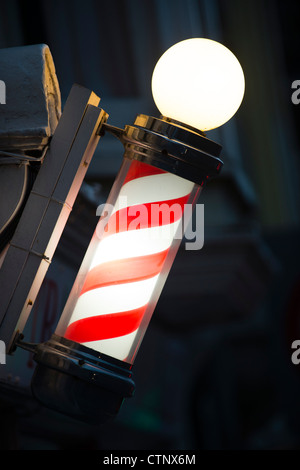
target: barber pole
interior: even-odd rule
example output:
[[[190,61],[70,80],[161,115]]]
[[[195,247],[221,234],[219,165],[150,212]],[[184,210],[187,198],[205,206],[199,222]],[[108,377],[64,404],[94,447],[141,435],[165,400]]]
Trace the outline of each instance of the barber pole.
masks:
[[[121,140],[125,149],[122,165],[114,183],[106,204],[97,211],[101,216],[55,331],[49,340],[37,347],[34,360],[38,363],[32,381],[32,389],[35,397],[43,404],[71,416],[91,422],[103,422],[116,415],[124,398],[132,396],[135,388],[132,371],[134,361],[185,232],[189,224],[193,210],[199,195],[207,180],[220,172],[223,163],[218,157],[222,147],[208,139],[200,132],[164,117],[158,118],[139,114],[133,125],[121,130],[105,123],[102,128],[106,132],[110,132]]]
[[[157,61],[152,78],[153,98],[162,115],[158,118],[141,114],[136,117],[134,124],[121,129],[110,125],[105,118],[97,128],[96,134],[101,137],[108,131],[121,141],[125,150],[122,164],[56,329],[49,340],[34,347],[34,359],[37,363],[31,384],[33,394],[43,405],[84,421],[103,423],[116,415],[124,399],[134,394],[135,386],[132,375],[133,363],[188,224],[201,189],[209,179],[218,175],[222,166],[220,158],[221,146],[206,137],[204,132],[219,127],[231,118],[241,104],[245,83],[242,68],[234,55],[221,44],[202,38],[194,38],[174,45]],[[193,249],[202,249],[202,243],[198,244]]]

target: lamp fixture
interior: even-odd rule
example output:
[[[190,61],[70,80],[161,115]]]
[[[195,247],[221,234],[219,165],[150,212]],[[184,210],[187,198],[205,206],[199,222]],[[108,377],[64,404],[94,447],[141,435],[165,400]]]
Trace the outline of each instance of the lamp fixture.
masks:
[[[158,61],[154,69],[152,79],[152,92],[155,103],[162,114],[191,126],[202,131],[208,131],[223,125],[236,113],[243,99],[245,88],[245,81],[242,67],[233,53],[223,45],[213,40],[202,38],[193,38],[179,42],[168,49]]]
[[[124,159],[101,216],[54,334],[47,342],[36,345],[33,350],[37,364],[32,381],[33,395],[46,406],[79,419],[95,422],[102,422],[116,415],[125,397],[133,396],[135,386],[132,371],[135,358],[177,252],[197,199],[208,179],[218,175],[223,164],[220,158],[221,146],[206,137],[204,131],[220,126],[233,116],[240,105],[244,92],[244,76],[240,65],[234,55],[218,42],[196,38],[183,41],[173,46],[159,59],[153,72],[152,87],[154,100],[162,115],[158,118],[140,114],[133,124],[120,129],[110,125],[104,118],[96,133],[103,135],[108,131],[120,139],[124,146]],[[26,348],[26,344],[19,339],[16,344]]]

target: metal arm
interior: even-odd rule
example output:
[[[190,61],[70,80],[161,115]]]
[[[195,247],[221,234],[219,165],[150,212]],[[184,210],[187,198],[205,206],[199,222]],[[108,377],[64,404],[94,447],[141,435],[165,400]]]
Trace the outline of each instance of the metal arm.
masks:
[[[0,292],[1,296],[0,313],[0,337],[6,344],[8,354],[13,346],[14,338],[22,332],[49,266],[60,238],[100,137],[99,132],[103,123],[107,120],[108,114],[97,106],[101,100],[94,93],[78,85],[74,85],[67,100],[65,107],[29,196],[25,207],[6,254],[0,270]]]

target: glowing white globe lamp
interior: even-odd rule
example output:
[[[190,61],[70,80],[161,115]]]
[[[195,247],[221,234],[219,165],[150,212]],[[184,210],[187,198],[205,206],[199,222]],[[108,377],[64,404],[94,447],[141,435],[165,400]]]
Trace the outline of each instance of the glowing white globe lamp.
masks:
[[[242,67],[233,53],[223,45],[213,40],[202,38],[193,38],[179,42],[168,49],[157,62],[152,76],[152,91],[154,100],[162,115],[181,122],[204,132],[218,127],[226,122],[236,113],[243,99],[245,88],[245,81]]]

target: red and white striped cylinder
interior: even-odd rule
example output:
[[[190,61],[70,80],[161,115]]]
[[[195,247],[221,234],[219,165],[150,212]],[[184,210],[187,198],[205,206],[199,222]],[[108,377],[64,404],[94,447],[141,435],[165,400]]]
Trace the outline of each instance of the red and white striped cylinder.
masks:
[[[195,203],[202,187],[190,181],[140,161],[125,158],[84,259],[56,330],[56,334],[112,357],[132,364],[150,320],[184,233],[184,228],[188,223],[187,217],[191,215],[191,208]]]

